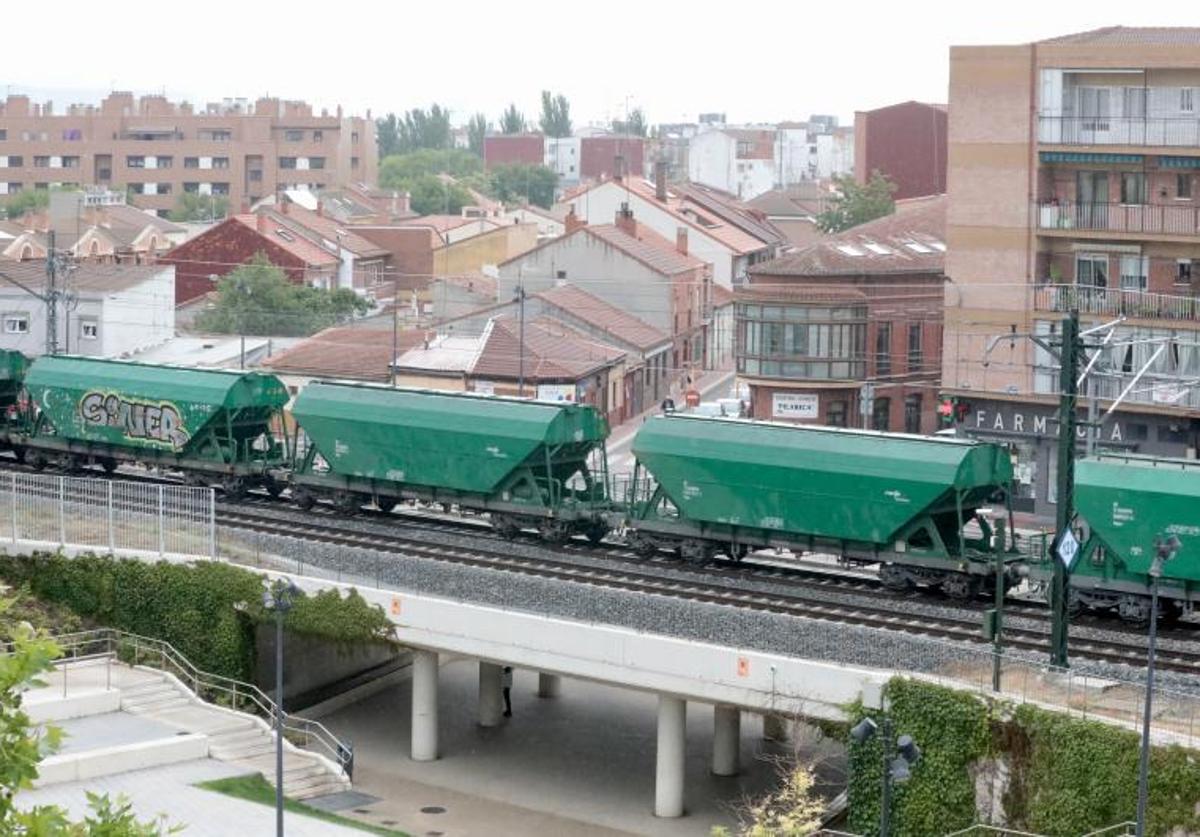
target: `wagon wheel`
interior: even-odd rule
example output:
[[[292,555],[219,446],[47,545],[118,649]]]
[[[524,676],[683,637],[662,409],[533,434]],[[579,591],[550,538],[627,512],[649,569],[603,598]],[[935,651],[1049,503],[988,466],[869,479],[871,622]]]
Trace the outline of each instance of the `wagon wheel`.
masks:
[[[28,456],[28,462],[32,468],[38,471],[45,470],[49,464],[47,456],[44,453],[35,451],[35,452]]]
[[[628,545],[637,556],[643,559],[649,559],[655,556],[658,551],[658,547],[652,540],[638,534],[632,534],[628,540]]]
[[[184,473],[184,482],[186,486],[205,488],[209,487],[209,479],[205,474],[197,472],[189,471]]]
[[[979,593],[981,589],[981,583],[978,578],[961,573],[949,573],[944,579],[941,586],[946,595],[953,599],[966,601],[974,599]]]
[[[246,486],[245,482],[242,478],[230,475],[223,478],[221,482],[221,486],[226,496],[227,500],[237,500],[243,498],[246,493]]]
[[[589,542],[595,545],[599,545],[608,534],[610,530],[607,524],[600,522],[595,522],[588,525],[585,534]]]
[[[548,520],[542,522],[539,526],[539,532],[543,540],[550,544],[556,545],[564,543],[570,536],[570,530],[568,525],[562,521],[558,520]]]
[[[680,555],[684,561],[690,564],[700,566],[710,562],[714,553],[714,547],[708,542],[697,539],[685,539],[680,546]]]
[[[111,474],[116,471],[118,464],[114,458],[110,457],[103,457],[98,460],[100,465],[106,474]]]
[[[387,513],[393,511],[399,503],[399,499],[394,497],[382,496],[376,498],[375,502],[380,511]]]
[[[334,496],[334,505],[338,512],[349,515],[356,513],[361,509],[361,501],[353,492],[345,491],[337,491]]]
[[[27,449],[21,446],[14,446],[12,449],[16,462],[20,464],[25,464],[27,453]]]
[[[308,511],[315,505],[316,499],[312,493],[307,488],[300,486],[293,486],[291,489],[291,498],[293,503],[302,510]]]
[[[744,544],[736,544],[732,543],[727,545],[725,551],[731,560],[735,562],[739,562],[743,560],[750,550],[749,546]]]
[[[503,538],[507,540],[513,540],[519,535],[521,528],[519,524],[512,518],[504,515],[497,515],[493,514],[491,521],[493,529]]]
[[[284,485],[272,476],[268,474],[262,478],[262,486],[271,498],[278,498],[283,491]]]
[[[910,590],[913,585],[911,578],[903,568],[893,563],[886,563],[879,566],[878,575],[881,583],[886,589],[897,592],[904,592]]]

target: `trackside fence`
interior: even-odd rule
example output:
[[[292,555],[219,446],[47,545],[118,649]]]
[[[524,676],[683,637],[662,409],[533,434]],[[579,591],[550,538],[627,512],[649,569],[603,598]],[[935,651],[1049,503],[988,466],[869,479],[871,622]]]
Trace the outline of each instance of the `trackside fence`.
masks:
[[[0,474],[0,546],[4,539],[15,545],[55,548],[91,549],[100,552],[131,552],[149,555],[216,558],[215,499],[214,489],[128,481],[9,472]]]

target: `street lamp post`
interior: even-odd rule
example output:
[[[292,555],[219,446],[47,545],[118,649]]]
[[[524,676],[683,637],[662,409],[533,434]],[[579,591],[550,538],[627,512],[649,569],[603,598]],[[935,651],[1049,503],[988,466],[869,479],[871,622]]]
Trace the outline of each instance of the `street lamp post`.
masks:
[[[1165,563],[1174,557],[1181,544],[1177,536],[1173,534],[1164,539],[1160,534],[1155,543],[1155,555],[1149,571],[1151,594],[1151,603],[1143,725],[1139,769],[1139,780],[1136,837],[1144,837],[1146,830],[1146,822],[1148,803],[1148,783],[1151,725],[1159,591],[1158,583]]]
[[[298,591],[294,583],[287,579],[277,579],[263,593],[263,602],[264,608],[275,613],[276,621],[276,689],[275,712],[276,745],[276,837],[283,837],[284,831],[283,752],[283,623],[286,612],[291,609],[295,597]]]
[[[889,837],[893,784],[904,784],[911,776],[911,768],[922,758],[920,749],[909,735],[902,735],[894,739],[891,717],[885,714],[883,721],[883,729],[881,745],[882,761],[882,791],[880,821],[880,837]],[[857,744],[863,744],[872,738],[878,729],[878,725],[871,717],[866,717],[851,729],[850,736]]]

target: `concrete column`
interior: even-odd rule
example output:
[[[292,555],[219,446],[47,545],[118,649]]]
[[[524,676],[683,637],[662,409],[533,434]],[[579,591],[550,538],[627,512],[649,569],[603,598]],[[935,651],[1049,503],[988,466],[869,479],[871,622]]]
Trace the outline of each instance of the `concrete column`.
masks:
[[[432,761],[438,758],[438,686],[439,664],[437,652],[414,648],[412,663],[412,711],[411,734],[411,758],[415,761]]]
[[[479,661],[478,717],[480,726],[487,727],[497,726],[500,722],[503,707],[502,694],[502,666],[496,664]]]
[[[684,814],[684,784],[686,737],[686,700],[672,696],[660,695],[658,706],[656,782],[655,787],[655,815],[659,817],[678,817]]]
[[[788,722],[786,718],[780,715],[768,712],[762,715],[763,726],[762,737],[767,740],[778,741],[787,741],[789,737]]]
[[[714,709],[714,729],[712,747],[712,774],[719,776],[736,776],[740,770],[740,710],[735,707],[716,705]]]
[[[559,696],[561,692],[561,677],[557,675],[539,672],[537,696],[541,698],[554,698]]]

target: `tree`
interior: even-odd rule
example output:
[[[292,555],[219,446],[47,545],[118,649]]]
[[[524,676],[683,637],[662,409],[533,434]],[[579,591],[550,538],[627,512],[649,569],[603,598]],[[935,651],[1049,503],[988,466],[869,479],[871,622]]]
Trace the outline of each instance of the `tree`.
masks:
[[[518,134],[523,133],[526,129],[526,121],[524,116],[521,112],[517,110],[515,103],[511,103],[501,116],[499,125],[502,133],[507,134]]]
[[[781,786],[773,793],[749,805],[742,833],[746,837],[801,837],[815,833],[820,830],[825,804],[813,788],[814,781],[811,771],[805,766],[797,765],[782,775]]]
[[[533,203],[544,208],[552,207],[554,201],[557,176],[554,171],[543,165],[514,164],[497,166],[489,172],[489,195],[507,204]]]
[[[568,101],[564,94],[553,95],[547,90],[543,90],[541,95],[542,111],[539,122],[542,133],[547,136],[559,138],[571,136],[572,126],[569,113],[570,109]]]
[[[290,336],[306,336],[328,327],[349,321],[354,317],[366,314],[374,304],[350,289],[342,288],[331,291],[291,283],[282,269],[270,263],[264,253],[258,253],[252,261],[235,269],[219,282],[216,306],[197,316],[197,328],[215,333]]]
[[[383,188],[392,189],[408,188],[413,180],[428,175],[448,174],[457,179],[483,173],[483,161],[471,152],[460,149],[448,149],[442,150],[422,149],[385,158],[380,163],[378,181]]]
[[[399,142],[399,126],[397,116],[393,113],[388,113],[387,115],[376,120],[378,153],[381,159],[393,154],[400,153]]]
[[[641,108],[636,108],[628,114],[627,120],[613,119],[610,127],[614,133],[623,135],[643,137],[647,136],[647,125],[644,114]]]
[[[468,122],[467,129],[469,150],[482,158],[483,152],[484,140],[491,127],[485,114],[477,113]]]
[[[472,205],[473,199],[469,191],[457,182],[449,181],[435,175],[426,174],[407,182],[406,188],[410,195],[410,205],[413,211],[421,215],[440,214],[459,215],[464,206]]]
[[[177,198],[169,216],[171,221],[182,222],[193,222],[224,219],[228,213],[229,201],[226,196],[216,195],[203,195],[196,193],[183,192]]]
[[[879,172],[875,170],[865,185],[858,184],[852,176],[840,176],[834,178],[836,190],[828,209],[817,216],[816,221],[819,228],[828,233],[836,233],[894,212],[895,204],[892,195],[896,188],[895,184]]]
[[[9,197],[3,204],[4,216],[8,219],[14,219],[19,218],[28,213],[45,209],[49,206],[49,189],[35,189],[23,190]]]

